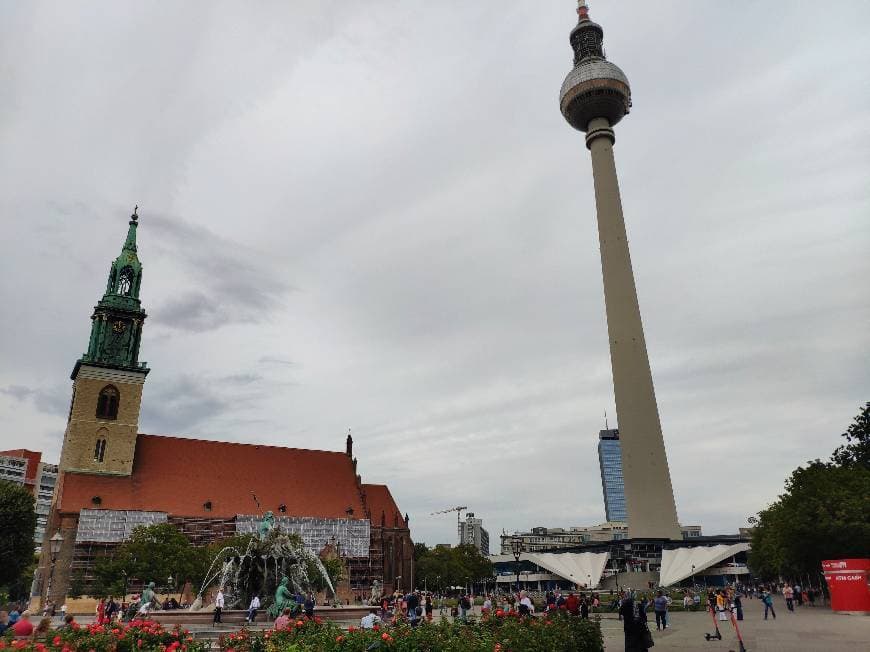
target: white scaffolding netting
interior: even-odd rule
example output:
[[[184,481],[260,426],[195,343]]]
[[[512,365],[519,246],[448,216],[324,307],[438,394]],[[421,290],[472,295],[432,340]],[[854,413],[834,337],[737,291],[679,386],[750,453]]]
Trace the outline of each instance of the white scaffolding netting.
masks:
[[[82,509],[80,513],[76,535],[76,542],[118,543],[129,539],[136,527],[168,522],[168,515],[164,512],[158,512],[123,510],[104,510]]]
[[[310,517],[297,517],[275,516],[275,525],[283,531],[299,535],[306,549],[316,555],[329,543],[337,544],[343,556],[350,557],[365,557],[369,556],[370,534],[370,521],[366,519],[322,519]],[[259,516],[249,515],[236,515],[236,531],[240,534],[256,533],[263,519]]]

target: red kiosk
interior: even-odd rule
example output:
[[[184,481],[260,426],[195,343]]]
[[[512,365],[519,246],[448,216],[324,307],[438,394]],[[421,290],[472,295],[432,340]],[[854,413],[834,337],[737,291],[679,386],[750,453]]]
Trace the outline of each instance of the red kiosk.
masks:
[[[853,559],[831,560],[822,561],[822,566],[831,598],[831,607],[833,611],[849,613],[870,615],[870,584],[868,584],[868,571],[870,571],[870,559]]]

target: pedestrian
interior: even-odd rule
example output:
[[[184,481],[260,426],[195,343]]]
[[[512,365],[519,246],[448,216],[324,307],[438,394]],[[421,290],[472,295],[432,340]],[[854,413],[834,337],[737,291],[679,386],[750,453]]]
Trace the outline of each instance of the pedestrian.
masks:
[[[787,609],[792,612],[794,611],[794,588],[790,585],[786,585],[783,589],[783,593],[786,603]]]
[[[589,619],[589,599],[584,596],[580,603],[580,615],[582,619]]]
[[[668,598],[664,594],[662,590],[658,590],[653,602],[654,606],[656,625],[657,630],[662,630],[667,628],[668,624]]]
[[[641,613],[640,604],[633,599],[631,592],[627,590],[623,594],[623,598],[620,604],[619,611],[622,618],[624,631],[624,652],[646,652],[652,644],[651,635],[648,629],[645,618]]]
[[[16,637],[28,637],[32,635],[34,630],[33,624],[30,621],[30,612],[26,610],[21,613],[19,617],[13,625],[11,629]]]
[[[274,626],[274,630],[281,630],[285,629],[289,626],[291,618],[291,608],[284,608],[281,614],[276,618]]]
[[[63,623],[56,630],[60,631],[74,630],[79,628],[79,625],[75,622],[73,614],[68,614],[63,617]]]
[[[260,607],[260,600],[258,595],[254,594],[252,598],[248,608],[246,622],[252,623],[255,621],[258,611]]]
[[[804,601],[803,598],[803,593],[800,584],[796,583],[793,588],[793,592],[794,598],[797,602],[799,606],[803,606]]]
[[[381,623],[381,619],[378,617],[376,608],[370,608],[369,613],[365,616],[361,618],[360,623],[360,627],[363,629],[372,629]]]
[[[736,612],[736,618],[739,622],[743,620],[742,597],[739,591],[735,593],[733,601]]]
[[[566,610],[573,616],[579,615],[580,611],[581,600],[572,592],[569,592],[568,596],[565,603]]]
[[[534,614],[534,606],[528,594],[524,589],[520,593],[520,600],[518,608],[519,614],[522,616],[530,616]]]
[[[810,587],[807,591],[807,596],[809,604],[809,606],[814,607],[815,605],[815,601],[816,593],[814,589]]]
[[[213,619],[213,624],[217,624],[222,622],[221,617],[222,611],[224,607],[225,603],[225,599],[223,591],[223,587],[220,587],[216,596],[215,601],[215,605]]]
[[[425,609],[426,621],[431,622],[433,618],[433,613],[434,607],[432,598],[431,594],[427,594],[425,600]],[[492,604],[488,597],[486,602],[489,602],[489,608],[491,611]]]
[[[34,638],[44,638],[45,636],[51,628],[51,617],[43,617],[40,621],[33,634]]]
[[[766,590],[762,592],[762,602],[764,605],[764,619],[767,620],[768,618],[768,611],[773,617],[773,619],[776,619],[776,615],[774,610],[772,594]]]
[[[406,596],[405,600],[407,604],[407,609],[409,621],[412,627],[416,627],[418,623],[418,620],[422,612],[420,607],[418,595],[412,591]]]
[[[309,592],[306,597],[303,605],[305,614],[308,619],[313,619],[316,604],[313,592]]]
[[[683,607],[684,611],[689,611],[692,604],[692,598],[689,592],[685,592],[683,600]]]

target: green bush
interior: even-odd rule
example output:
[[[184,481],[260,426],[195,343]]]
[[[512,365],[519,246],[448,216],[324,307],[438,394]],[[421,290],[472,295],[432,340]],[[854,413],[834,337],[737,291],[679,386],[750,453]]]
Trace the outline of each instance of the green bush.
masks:
[[[523,618],[514,615],[494,616],[480,621],[423,623],[414,629],[405,623],[393,626],[382,626],[372,630],[363,630],[351,627],[347,632],[330,622],[320,621],[296,620],[286,630],[261,632],[242,631],[221,637],[219,642],[222,652],[362,652],[375,649],[408,652],[600,652],[604,649],[599,623],[563,614],[557,614],[551,617]]]

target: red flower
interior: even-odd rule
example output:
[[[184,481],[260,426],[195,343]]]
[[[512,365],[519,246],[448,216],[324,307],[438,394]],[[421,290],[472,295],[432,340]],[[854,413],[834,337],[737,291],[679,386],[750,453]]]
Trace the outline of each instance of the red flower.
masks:
[[[304,626],[304,622],[301,620],[297,620],[296,623],[296,627],[302,627]]]
[[[496,616],[501,617],[502,617],[506,614],[505,613],[502,609],[498,609],[496,612]]]
[[[58,646],[60,646],[62,641],[61,637],[59,636],[55,636],[53,639],[53,645]]]
[[[341,643],[344,639],[344,636],[342,635],[338,635],[335,640],[337,643]]]
[[[357,627],[351,626],[348,628],[348,632],[351,633],[355,632]]]
[[[391,638],[389,634],[385,632],[381,635],[382,640],[387,641],[389,641]]]
[[[44,652],[45,650],[46,649],[44,644],[40,643],[36,643],[35,648],[38,652]]]
[[[143,643],[144,642],[140,639],[138,639],[137,642],[137,647],[140,648],[142,647]]]

